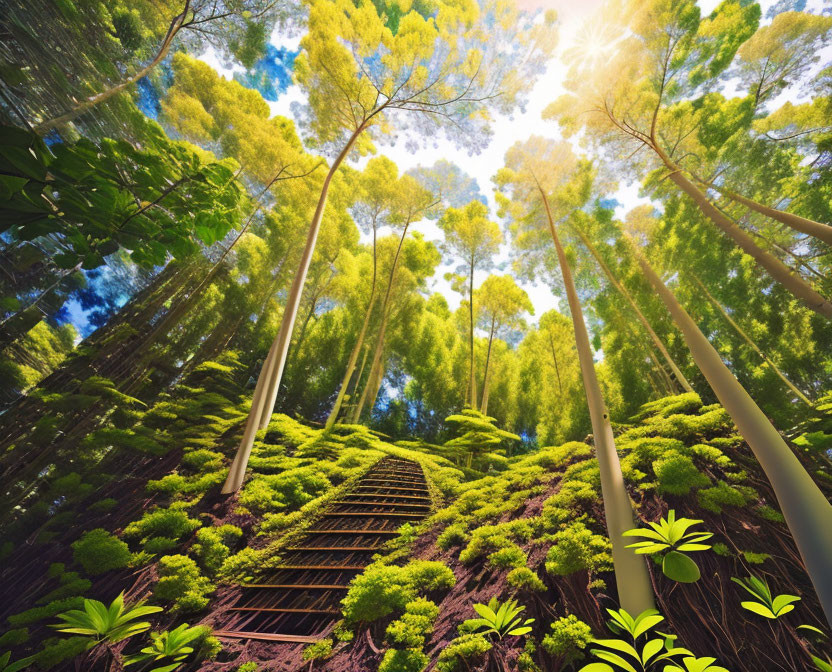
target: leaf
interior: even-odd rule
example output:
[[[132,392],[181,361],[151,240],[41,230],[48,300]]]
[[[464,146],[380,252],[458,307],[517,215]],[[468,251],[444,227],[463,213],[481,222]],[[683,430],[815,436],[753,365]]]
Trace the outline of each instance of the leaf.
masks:
[[[610,662],[622,668],[628,672],[637,672],[635,668],[626,660],[620,656],[611,652],[600,650],[592,650],[592,653],[597,657],[605,661]]]
[[[746,601],[740,603],[741,605],[745,609],[754,613],[770,619],[776,619],[777,617],[768,607],[758,602]]]
[[[796,627],[797,630],[805,630],[816,633],[820,635],[825,638],[827,638],[826,634],[818,628],[814,626],[806,624],[801,624]]]
[[[669,578],[681,583],[692,583],[698,580],[701,576],[700,570],[694,561],[687,556],[676,551],[672,551],[664,557],[662,564],[662,572]]]
[[[643,634],[664,620],[664,617],[659,614],[651,614],[642,618],[640,617],[632,633],[634,639],[636,639]]]
[[[661,639],[654,639],[649,641],[644,646],[640,658],[643,665],[646,666],[648,662],[664,648],[664,641]]]
[[[613,668],[605,663],[593,662],[586,665],[579,670],[579,672],[614,672]]]
[[[630,655],[637,659],[641,658],[638,652],[632,645],[622,640],[615,639],[594,639],[593,642]]]
[[[510,630],[507,634],[510,635],[523,635],[528,633],[532,631],[532,627],[521,627]]]
[[[785,594],[776,596],[772,602],[772,611],[779,616],[782,613],[787,613],[782,610],[787,606],[802,599],[796,596]]]
[[[817,669],[823,672],[832,672],[832,662],[827,662],[814,655],[811,655],[812,660]]]

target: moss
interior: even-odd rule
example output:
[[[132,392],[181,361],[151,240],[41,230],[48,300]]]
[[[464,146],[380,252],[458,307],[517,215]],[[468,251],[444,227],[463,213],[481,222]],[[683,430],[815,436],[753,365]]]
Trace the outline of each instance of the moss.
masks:
[[[100,527],[86,532],[76,541],[72,545],[74,561],[81,565],[86,573],[93,576],[115,569],[126,567],[130,562],[131,554],[127,544]]]
[[[118,503],[116,499],[112,498],[106,498],[94,503],[89,506],[87,510],[97,513],[106,513],[112,511]]]
[[[582,658],[584,650],[592,640],[592,632],[590,626],[573,615],[568,615],[555,621],[551,625],[550,632],[543,638],[541,645],[544,650],[559,661],[561,665],[569,664]]]
[[[437,672],[454,672],[471,669],[472,665],[483,659],[486,654],[491,650],[492,644],[484,636],[477,634],[464,634],[450,641],[442,650],[439,656],[436,667]]]
[[[154,596],[158,599],[172,604],[174,611],[189,613],[198,611],[206,607],[209,601],[207,595],[214,591],[214,587],[208,579],[200,574],[199,569],[193,559],[183,555],[169,555],[161,558],[159,562],[159,580],[154,589]]]
[[[518,589],[523,590],[537,592],[542,592],[546,590],[546,586],[535,572],[527,567],[523,566],[514,569],[508,573],[507,578],[508,583]]]
[[[727,545],[720,542],[713,544],[712,549],[717,555],[724,557],[732,557],[733,554]]]
[[[548,550],[545,566],[548,573],[555,575],[568,575],[583,570],[594,572],[609,571],[612,567],[611,543],[606,537],[594,533],[581,522],[576,522],[557,533],[553,537],[553,546]]]
[[[203,527],[196,532],[196,541],[191,549],[192,554],[198,559],[201,566],[209,575],[215,575],[220,569],[230,554],[229,544],[234,543],[242,537],[242,529],[233,525],[224,525],[215,527]]]
[[[440,562],[415,560],[402,567],[378,564],[371,565],[361,574],[354,579],[346,596],[342,601],[342,610],[347,623],[371,622],[405,609],[406,605],[416,599],[419,593],[426,594],[438,590],[448,589],[454,585],[455,577],[449,568]]]
[[[258,672],[258,665],[254,662],[250,661],[245,663],[244,663],[237,668],[235,672]]]
[[[785,523],[785,518],[779,511],[768,505],[762,505],[756,508],[757,514],[762,518],[771,522],[781,523]]]
[[[764,553],[760,553],[749,551],[743,551],[742,554],[745,560],[750,564],[763,564],[767,560],[771,558],[771,555]]]
[[[12,627],[19,627],[31,625],[37,622],[54,616],[59,613],[69,610],[83,608],[83,598],[79,597],[71,597],[53,601],[43,606],[32,608],[23,612],[9,616],[8,621]]]
[[[45,641],[42,649],[35,654],[35,663],[38,668],[44,670],[50,669],[81,654],[89,648],[90,640],[88,637],[70,637],[62,639],[57,639],[51,638]]]
[[[527,555],[517,544],[512,544],[489,554],[488,559],[488,563],[494,567],[504,569],[526,567]]]
[[[202,526],[199,520],[189,518],[184,511],[172,507],[156,509],[145,513],[141,519],[130,524],[125,528],[123,535],[128,538],[139,538],[143,540],[153,537],[163,537],[179,540]]]
[[[439,548],[443,550],[447,550],[452,547],[466,542],[470,535],[467,534],[465,526],[460,523],[448,525],[437,539],[436,543]]]
[[[303,649],[303,660],[309,661],[325,659],[331,657],[333,649],[333,643],[331,639],[325,638],[309,644]]]
[[[409,649],[391,649],[386,652],[378,668],[378,672],[422,672],[427,666],[430,660],[420,649],[414,648]]]
[[[13,647],[21,645],[29,640],[29,628],[18,628],[6,631],[0,638],[0,650],[6,650]]]
[[[668,493],[676,495],[686,495],[694,488],[703,488],[711,484],[710,479],[699,471],[690,457],[675,452],[653,462],[652,467],[657,479],[659,493]]]
[[[720,514],[725,507],[730,506],[739,507],[744,506],[747,502],[746,496],[741,491],[734,487],[730,486],[726,482],[718,481],[716,486],[704,489],[698,491],[697,496],[700,506],[704,509],[713,513]]]

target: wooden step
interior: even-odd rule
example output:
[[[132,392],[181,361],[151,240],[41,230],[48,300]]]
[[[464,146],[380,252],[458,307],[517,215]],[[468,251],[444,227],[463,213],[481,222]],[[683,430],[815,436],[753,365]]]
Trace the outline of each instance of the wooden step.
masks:
[[[429,509],[431,505],[403,502],[395,502],[359,501],[355,502],[349,501],[335,501],[330,503],[333,505],[345,505],[354,506],[358,505],[377,506],[389,506],[412,507],[425,508]]]
[[[365,569],[367,565],[285,565],[281,565],[270,569],[275,571],[284,570],[324,570],[347,571],[361,571]]]
[[[375,552],[382,549],[378,546],[373,547],[361,546],[311,546],[309,547],[290,547],[284,550],[288,552],[303,551],[326,551],[373,552]]]
[[[381,493],[367,493],[363,494],[359,493],[346,493],[344,497],[369,497],[375,495],[382,497],[402,499],[414,499],[430,501],[432,499],[428,496],[402,495],[392,494],[389,495]],[[362,501],[357,503],[363,503]]]
[[[253,607],[233,607],[228,610],[231,611],[259,612],[274,613],[293,613],[318,614],[337,615],[341,613],[340,611],[331,609],[288,608],[275,608]]]
[[[321,517],[327,518],[350,517],[397,517],[420,518],[425,516],[421,513],[382,512],[332,512],[326,513]]]
[[[427,492],[427,488],[411,488],[392,486],[367,486],[359,485],[355,490],[360,490],[371,489],[376,491],[381,490],[395,490],[400,491],[411,492],[420,491]],[[380,492],[375,494],[381,494]]]
[[[316,642],[321,638],[318,636],[296,635],[292,635],[239,631],[213,630],[211,635],[223,639],[252,639],[266,641],[293,643],[312,643]]]
[[[396,530],[375,530],[369,529],[365,530],[353,529],[347,530],[307,530],[307,534],[368,534],[391,535],[397,535],[400,533]]]
[[[246,589],[252,588],[263,589],[278,589],[289,590],[293,589],[312,590],[349,590],[349,585],[333,584],[240,584],[240,587]]]

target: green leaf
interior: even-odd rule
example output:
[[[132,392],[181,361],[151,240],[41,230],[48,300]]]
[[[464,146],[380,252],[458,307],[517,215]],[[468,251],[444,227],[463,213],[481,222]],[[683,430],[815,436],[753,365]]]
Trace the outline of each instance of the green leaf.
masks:
[[[806,624],[803,624],[796,627],[797,630],[804,630],[818,634],[825,638],[827,638],[826,634],[818,628],[814,626]]]
[[[778,617],[768,607],[758,602],[746,601],[740,603],[741,605],[745,609],[754,613],[770,619],[775,619]]]
[[[669,578],[681,583],[692,583],[698,580],[701,576],[700,570],[694,561],[687,556],[676,551],[672,551],[663,557],[662,568],[663,573]]]
[[[636,624],[632,633],[634,639],[636,639],[643,634],[664,620],[664,617],[659,614],[650,614],[646,616],[640,616]]]
[[[603,660],[614,664],[628,672],[637,672],[636,668],[626,660],[620,656],[609,651],[597,650],[593,650],[592,653],[597,657]]]
[[[622,640],[615,639],[594,639],[593,642],[630,655],[637,659],[641,658],[638,652],[632,645]]]
[[[614,672],[613,668],[605,663],[593,662],[586,665],[579,670],[579,672]]]
[[[644,646],[640,657],[641,661],[644,666],[664,648],[664,641],[661,639],[654,639],[648,641]]]
[[[823,660],[816,656],[811,655],[812,661],[816,668],[822,672],[832,672],[832,662],[828,662]]]
[[[772,602],[772,611],[779,616],[782,613],[787,613],[782,610],[787,606],[802,599],[796,596],[786,594],[782,594],[774,598]]]

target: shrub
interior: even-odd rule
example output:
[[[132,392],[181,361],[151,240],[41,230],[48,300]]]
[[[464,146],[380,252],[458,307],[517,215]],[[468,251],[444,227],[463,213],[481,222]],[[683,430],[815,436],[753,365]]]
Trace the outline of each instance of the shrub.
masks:
[[[389,615],[394,612],[403,610],[408,603],[416,599],[417,592],[428,593],[437,590],[449,588],[454,585],[455,579],[450,569],[440,562],[415,560],[403,567],[378,564],[371,565],[361,574],[354,579],[347,594],[342,601],[342,608],[345,619],[348,623],[371,622]]]
[[[127,544],[100,527],[85,533],[72,544],[74,561],[81,565],[86,573],[94,576],[113,569],[119,569],[127,566],[132,558]]]
[[[216,527],[204,527],[199,529],[196,534],[196,542],[192,547],[192,552],[198,558],[203,569],[211,575],[216,574],[230,554],[229,544],[231,544],[242,536],[242,531],[239,527],[229,524]]]
[[[72,597],[68,598],[55,600],[43,606],[35,607],[20,613],[11,615],[7,619],[9,624],[13,627],[19,627],[26,626],[56,615],[67,610],[83,608],[84,600],[82,597]]]
[[[329,658],[332,654],[333,644],[332,640],[327,638],[319,640],[308,645],[304,648],[302,656],[304,660],[310,661]]]
[[[237,668],[236,672],[257,672],[258,668],[257,663],[251,661],[242,664]]]
[[[143,551],[150,556],[166,553],[178,547],[180,542],[176,539],[167,537],[153,537],[146,540],[143,546]]]
[[[526,566],[527,558],[527,554],[519,547],[515,543],[489,554],[488,561],[491,566],[504,569],[511,568],[518,568]]]
[[[464,543],[469,537],[466,531],[465,525],[460,523],[456,523],[448,526],[438,537],[436,543],[439,548],[443,550],[447,550],[452,547]]]
[[[139,538],[143,540],[152,537],[165,537],[178,540],[201,527],[200,521],[191,518],[183,511],[170,508],[166,509],[162,508],[146,512],[140,520],[130,523],[125,529],[123,535],[129,538]]]
[[[676,495],[687,495],[692,488],[702,488],[711,484],[710,479],[699,471],[690,457],[677,453],[673,453],[661,459],[655,460],[652,465],[658,482],[658,492],[663,493],[668,493]]]
[[[583,651],[592,639],[592,632],[590,626],[572,614],[555,620],[551,625],[551,631],[543,639],[541,643],[542,648],[548,653],[561,661],[561,664],[568,664],[583,657]]]
[[[461,669],[470,669],[473,663],[483,658],[492,648],[491,642],[482,635],[476,634],[465,634],[452,640],[448,644],[440,653],[436,667],[437,672],[456,672]],[[461,662],[464,667],[459,667]]]
[[[35,662],[38,668],[45,670],[50,669],[81,654],[89,648],[89,638],[85,637],[70,637],[63,639],[50,639],[45,642],[43,648],[35,654]]]
[[[239,498],[240,505],[259,512],[273,511],[286,508],[296,509],[327,491],[331,487],[331,483],[317,468],[309,466],[295,469],[274,475],[262,475],[254,478],[246,484]]]
[[[378,668],[378,672],[422,672],[426,667],[430,660],[420,649],[411,648],[401,650],[391,649],[386,652]]]
[[[556,575],[567,575],[583,570],[593,572],[610,570],[612,566],[611,543],[607,538],[592,532],[582,522],[576,522],[562,530],[554,535],[554,545],[548,550],[545,566],[548,573]]]
[[[701,507],[708,511],[718,514],[722,513],[723,508],[727,506],[742,507],[746,502],[746,498],[740,490],[729,485],[722,481],[718,481],[716,486],[700,490],[697,494],[699,503]]]
[[[117,504],[117,500],[113,498],[106,498],[94,503],[89,506],[87,510],[98,513],[105,513],[111,511]]]
[[[405,607],[405,612],[399,619],[394,621],[388,626],[385,636],[387,641],[393,646],[401,648],[420,648],[424,645],[426,638],[433,632],[434,622],[438,615],[439,609],[434,603],[422,597],[408,603]]]
[[[207,595],[213,591],[214,587],[208,579],[200,574],[199,569],[194,560],[184,555],[169,555],[161,558],[159,562],[159,574],[160,578],[154,589],[154,594],[158,599],[172,603],[174,611],[185,612],[193,612],[198,611],[205,607],[208,603]]]
[[[535,572],[524,565],[523,567],[518,567],[509,572],[507,576],[507,580],[510,585],[522,590],[541,592],[546,590],[546,586]]]

